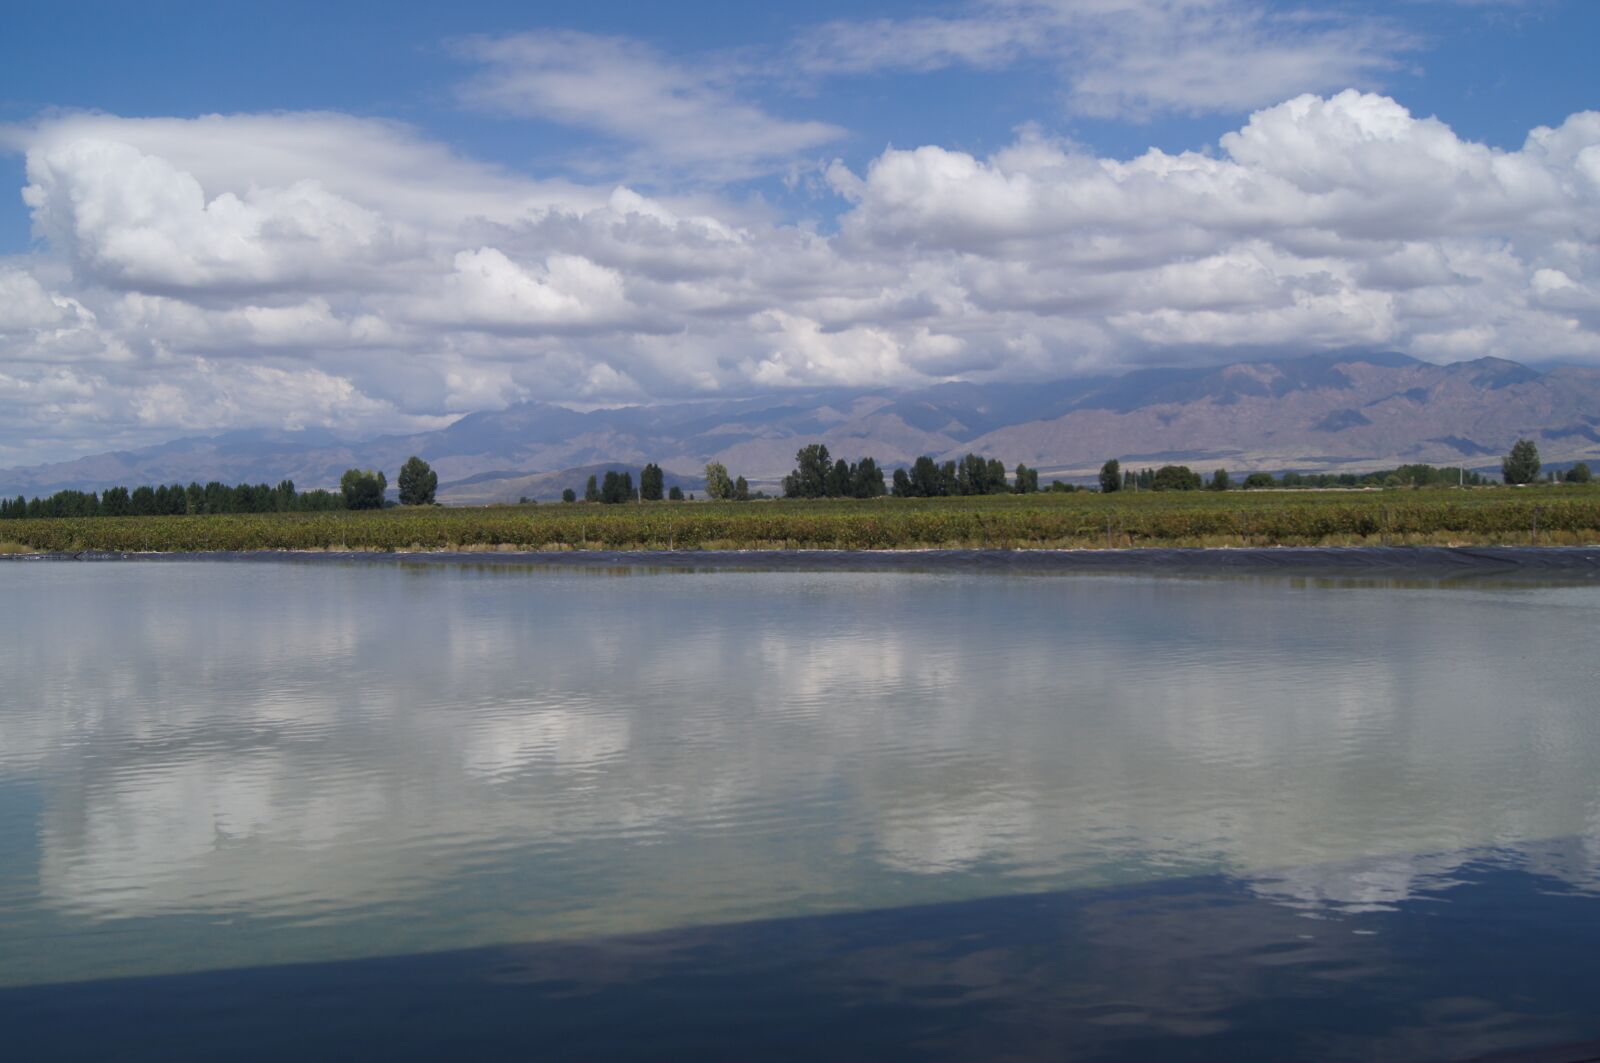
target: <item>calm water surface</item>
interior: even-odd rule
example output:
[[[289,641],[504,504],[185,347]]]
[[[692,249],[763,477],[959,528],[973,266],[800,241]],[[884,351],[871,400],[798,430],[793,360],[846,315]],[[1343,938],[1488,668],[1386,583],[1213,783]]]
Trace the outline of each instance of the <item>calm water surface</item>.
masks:
[[[0,1023],[29,1056],[272,1057],[306,1052],[527,1057],[1324,1058],[1450,1059],[1600,1038],[1600,587],[1231,577],[1203,579],[892,572],[665,572],[420,564],[0,564]]]

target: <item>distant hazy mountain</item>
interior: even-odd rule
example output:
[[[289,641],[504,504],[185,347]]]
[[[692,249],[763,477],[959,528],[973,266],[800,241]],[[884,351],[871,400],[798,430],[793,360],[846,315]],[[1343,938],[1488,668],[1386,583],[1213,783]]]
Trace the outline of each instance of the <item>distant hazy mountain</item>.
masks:
[[[919,389],[820,389],[749,398],[579,412],[538,401],[466,416],[443,430],[350,443],[323,432],[241,432],[41,466],[0,470],[0,493],[42,494],[60,489],[199,480],[274,482],[287,476],[302,487],[331,486],[352,465],[395,471],[411,453],[429,460],[440,475],[442,497],[465,502],[555,497],[564,485],[580,489],[589,471],[659,463],[691,491],[706,461],[720,461],[755,484],[772,484],[790,469],[798,445],[818,440],[843,457],[870,455],[889,467],[927,453],[944,459],[972,450],[1062,476],[1088,476],[1109,456],[1134,464],[1184,462],[1203,469],[1331,471],[1368,469],[1411,462],[1491,467],[1519,436],[1532,437],[1548,461],[1600,460],[1600,369],[1565,368],[1542,372],[1497,358],[1437,367],[1396,354],[1364,352],[1310,358],[1250,362],[1209,369],[1161,369],[1043,384],[948,384]]]
[[[1394,354],[1229,365],[1205,372],[1138,372],[1084,398],[1061,416],[996,429],[971,441],[972,449],[1018,461],[1085,472],[1103,455],[1138,464],[1171,461],[1241,470],[1335,471],[1369,469],[1413,462],[1490,467],[1520,437],[1534,438],[1547,461],[1569,461],[1600,456],[1600,369],[1559,368],[1542,374],[1512,361],[1491,358],[1439,367]]]

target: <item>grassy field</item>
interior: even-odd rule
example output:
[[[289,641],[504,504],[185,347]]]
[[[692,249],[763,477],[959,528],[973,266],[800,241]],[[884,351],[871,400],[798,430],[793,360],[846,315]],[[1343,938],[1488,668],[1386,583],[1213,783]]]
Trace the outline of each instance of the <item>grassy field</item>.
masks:
[[[320,550],[816,549],[1005,548],[1088,548],[1166,546],[1545,544],[1600,544],[1600,488],[1560,487],[1451,490],[1186,492],[1097,494],[1085,493],[912,500],[759,501],[746,503],[556,504],[522,507],[394,509],[384,511],[6,521],[0,528],[0,552]]]

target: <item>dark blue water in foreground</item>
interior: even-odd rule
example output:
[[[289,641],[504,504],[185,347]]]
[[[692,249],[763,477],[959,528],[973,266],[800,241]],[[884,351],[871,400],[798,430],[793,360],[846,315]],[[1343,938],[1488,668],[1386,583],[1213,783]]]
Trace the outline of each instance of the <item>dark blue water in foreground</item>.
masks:
[[[511,945],[424,955],[0,990],[0,1013],[12,1058],[164,1060],[326,1058],[938,1060],[1133,1059],[1463,1059],[1542,1045],[1547,1051],[1515,1058],[1580,1060],[1599,1056],[1600,1027],[1600,926],[1594,899],[1533,871],[1509,869],[1502,855],[1460,865],[1450,886],[1420,893],[1391,908],[1330,921],[1308,920],[1223,876],[1208,876],[1121,889],[1051,893],[541,945]]]
[[[1600,1059],[1600,592],[1589,579],[1166,577],[966,571],[712,572],[495,566],[175,562],[156,565],[0,565],[0,1059],[1118,1059]]]

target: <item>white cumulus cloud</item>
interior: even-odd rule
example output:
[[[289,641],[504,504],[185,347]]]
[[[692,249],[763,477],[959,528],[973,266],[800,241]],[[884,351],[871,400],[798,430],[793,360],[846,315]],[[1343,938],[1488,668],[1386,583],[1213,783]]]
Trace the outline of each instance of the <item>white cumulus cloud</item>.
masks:
[[[856,173],[839,161],[825,169],[843,212],[782,223],[706,193],[646,195],[628,186],[541,181],[462,157],[397,124],[324,114],[148,119],[66,114],[21,131],[37,249],[0,264],[0,462],[155,441],[174,431],[291,424],[400,429],[523,398],[630,401],[810,384],[908,384],[960,377],[1030,379],[1148,364],[1222,360],[1245,348],[1287,354],[1353,345],[1382,346],[1441,361],[1487,355],[1600,364],[1600,112],[1578,113],[1508,151],[1473,142],[1386,96],[1355,91],[1293,97],[1257,111],[1210,150],[1110,158],[1030,131],[986,157],[936,144],[886,149]]]
[[[242,290],[323,284],[356,268],[394,259],[401,240],[377,213],[328,192],[316,180],[300,180],[283,187],[252,187],[241,195],[225,190],[209,199],[197,178],[163,159],[116,140],[82,139],[28,155],[28,184],[22,195],[32,209],[35,226],[53,245],[71,257],[84,277],[120,287],[178,290]]]

